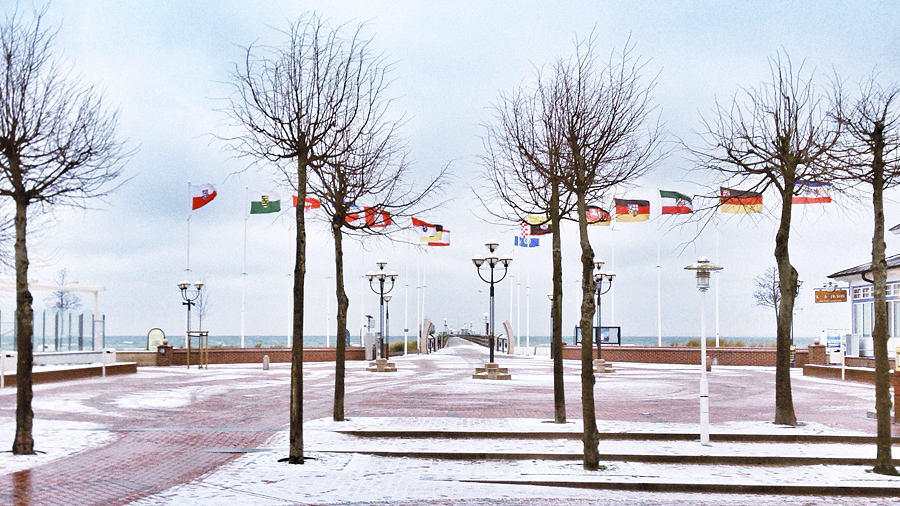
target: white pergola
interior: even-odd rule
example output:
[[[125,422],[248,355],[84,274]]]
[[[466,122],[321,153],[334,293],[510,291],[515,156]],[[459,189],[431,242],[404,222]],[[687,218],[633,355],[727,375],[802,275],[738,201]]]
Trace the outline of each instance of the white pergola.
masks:
[[[99,292],[107,289],[102,286],[67,285],[42,284],[33,279],[29,281],[29,291],[49,291],[54,292],[59,291],[80,292],[93,293],[93,307],[94,321],[91,326],[91,330],[93,338],[93,347],[95,351],[103,350],[103,345],[96,337],[96,319],[99,314]],[[16,287],[14,278],[0,278],[0,291],[15,291]]]

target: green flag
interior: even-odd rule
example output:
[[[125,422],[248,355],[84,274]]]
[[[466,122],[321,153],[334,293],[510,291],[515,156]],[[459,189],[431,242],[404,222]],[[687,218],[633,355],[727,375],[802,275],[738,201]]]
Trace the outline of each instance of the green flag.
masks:
[[[277,193],[269,191],[253,191],[251,197],[250,214],[263,214],[280,212],[280,197]]]

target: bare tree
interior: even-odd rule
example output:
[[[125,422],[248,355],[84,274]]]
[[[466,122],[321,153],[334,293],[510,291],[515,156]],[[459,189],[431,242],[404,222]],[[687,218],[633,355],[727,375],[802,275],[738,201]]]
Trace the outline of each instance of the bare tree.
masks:
[[[605,63],[596,56],[596,39],[594,35],[577,43],[574,58],[558,61],[555,66],[560,128],[564,143],[565,177],[561,180],[564,190],[574,195],[578,220],[582,273],[582,298],[579,324],[582,336],[591,336],[595,309],[594,255],[588,236],[587,206],[589,201],[598,202],[614,188],[625,188],[653,167],[662,155],[659,150],[661,131],[658,123],[651,123],[654,110],[651,94],[655,80],[646,85],[641,82],[644,64],[631,55],[632,45],[626,44],[620,54],[613,53]],[[594,397],[593,342],[585,337],[582,341],[582,401],[584,432],[584,469],[595,470],[599,467],[599,435],[596,424]]]
[[[373,74],[373,63],[368,48],[369,41],[360,36],[360,27],[344,36],[342,26],[334,30],[316,14],[302,16],[284,32],[288,42],[278,47],[247,47],[244,64],[236,65],[232,77],[236,88],[227,111],[235,125],[244,133],[229,140],[237,153],[277,164],[284,178],[292,182],[298,193],[298,204],[306,201],[310,170],[343,160],[354,145],[352,137],[360,133],[359,125],[371,120],[372,104],[368,98],[381,82],[377,73]],[[287,462],[294,464],[304,464],[302,427],[303,415],[303,381],[302,377],[306,242],[306,230],[303,205],[297,205],[295,216],[297,230],[293,296],[293,334],[290,415],[290,448]]]
[[[753,293],[753,297],[757,306],[762,307],[773,308],[777,320],[780,308],[781,291],[777,267],[771,267],[762,274],[756,277],[754,280],[756,287]],[[795,298],[799,296],[800,290],[799,282],[795,294]]]
[[[119,177],[127,154],[116,137],[117,115],[104,107],[102,94],[73,75],[53,56],[52,48],[57,33],[41,25],[46,9],[34,12],[30,19],[17,11],[7,15],[0,26],[0,49],[2,56],[0,67],[0,197],[9,198],[15,205],[15,230],[17,381],[16,433],[12,450],[14,454],[34,454],[34,444],[32,432],[33,300],[27,281],[29,262],[26,240],[29,214],[58,205],[82,205],[88,199],[103,196],[113,189],[112,182]]]
[[[552,269],[551,344],[554,366],[554,423],[566,423],[562,352],[562,259],[560,233],[560,220],[574,209],[571,193],[561,194],[561,183],[564,146],[556,94],[561,90],[552,80],[556,75],[551,72],[548,80],[538,72],[534,90],[521,88],[514,94],[503,94],[495,106],[496,123],[488,126],[484,142],[487,154],[482,158],[486,168],[486,177],[491,185],[491,192],[509,212],[500,217],[516,223],[530,213],[539,213],[548,216],[552,232]]]
[[[900,87],[893,85],[887,88],[880,87],[874,74],[861,83],[858,97],[844,107],[843,91],[837,86],[838,106],[836,116],[845,131],[839,151],[835,155],[838,162],[840,177],[852,183],[870,188],[874,218],[874,230],[872,245],[871,279],[863,278],[874,285],[874,321],[873,338],[876,372],[877,452],[874,472],[889,475],[898,475],[891,456],[891,430],[890,367],[887,345],[889,334],[886,295],[887,264],[885,256],[884,190],[900,185],[900,98]]]
[[[722,177],[725,183],[747,186],[746,190],[761,192],[771,191],[777,195],[780,212],[779,226],[775,238],[774,256],[778,270],[778,282],[780,291],[777,321],[775,415],[775,424],[797,425],[792,398],[790,375],[790,351],[793,308],[796,297],[798,274],[790,260],[789,245],[793,197],[800,192],[802,183],[829,181],[832,168],[829,162],[829,154],[834,148],[839,136],[839,125],[829,119],[829,105],[824,97],[816,94],[811,75],[807,76],[802,67],[795,69],[788,57],[780,55],[770,61],[771,82],[762,84],[758,89],[750,88],[735,96],[727,108],[718,104],[713,122],[704,121],[706,146],[695,151],[702,166]]]
[[[61,313],[65,311],[75,310],[81,307],[81,299],[76,293],[66,290],[57,290],[45,298],[45,302],[49,304],[51,308]],[[71,283],[76,283],[69,280],[67,269],[61,269],[57,274],[55,281],[56,285],[62,287],[66,286]]]
[[[390,233],[401,229],[395,225],[400,218],[409,218],[410,212],[436,191],[446,174],[446,168],[422,189],[417,191],[409,184],[410,168],[405,157],[405,149],[397,135],[398,122],[386,119],[384,113],[391,101],[382,97],[386,88],[384,78],[385,67],[380,60],[364,52],[360,56],[371,61],[365,80],[373,85],[363,98],[368,112],[360,116],[360,121],[353,125],[345,138],[344,155],[338,159],[332,159],[313,169],[314,176],[308,182],[311,194],[321,199],[321,209],[329,223],[334,240],[337,311],[337,336],[344,336],[347,332],[347,314],[349,303],[345,288],[343,239],[345,234],[359,238],[375,236],[388,237]],[[336,345],[336,366],[333,417],[335,421],[344,421],[346,339],[338,337]],[[419,213],[428,209],[418,208]]]

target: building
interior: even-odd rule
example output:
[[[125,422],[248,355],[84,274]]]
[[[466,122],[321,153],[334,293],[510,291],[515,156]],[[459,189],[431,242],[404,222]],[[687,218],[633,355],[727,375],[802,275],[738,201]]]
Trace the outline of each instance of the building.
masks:
[[[850,302],[850,335],[843,338],[847,356],[874,357],[874,349],[872,333],[874,325],[874,297],[871,273],[871,262],[831,274],[827,277],[840,282],[848,283],[847,297]],[[887,280],[886,295],[888,314],[888,331],[890,338],[888,344],[888,353],[890,357],[900,344],[900,328],[900,254],[886,257],[887,265]]]

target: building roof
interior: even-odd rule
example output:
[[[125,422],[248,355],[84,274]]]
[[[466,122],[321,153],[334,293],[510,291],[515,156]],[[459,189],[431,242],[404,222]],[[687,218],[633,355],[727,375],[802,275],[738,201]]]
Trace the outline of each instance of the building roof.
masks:
[[[839,271],[827,276],[829,278],[838,278],[871,272],[871,262]],[[886,257],[887,267],[889,269],[896,268],[900,268],[900,254]]]

